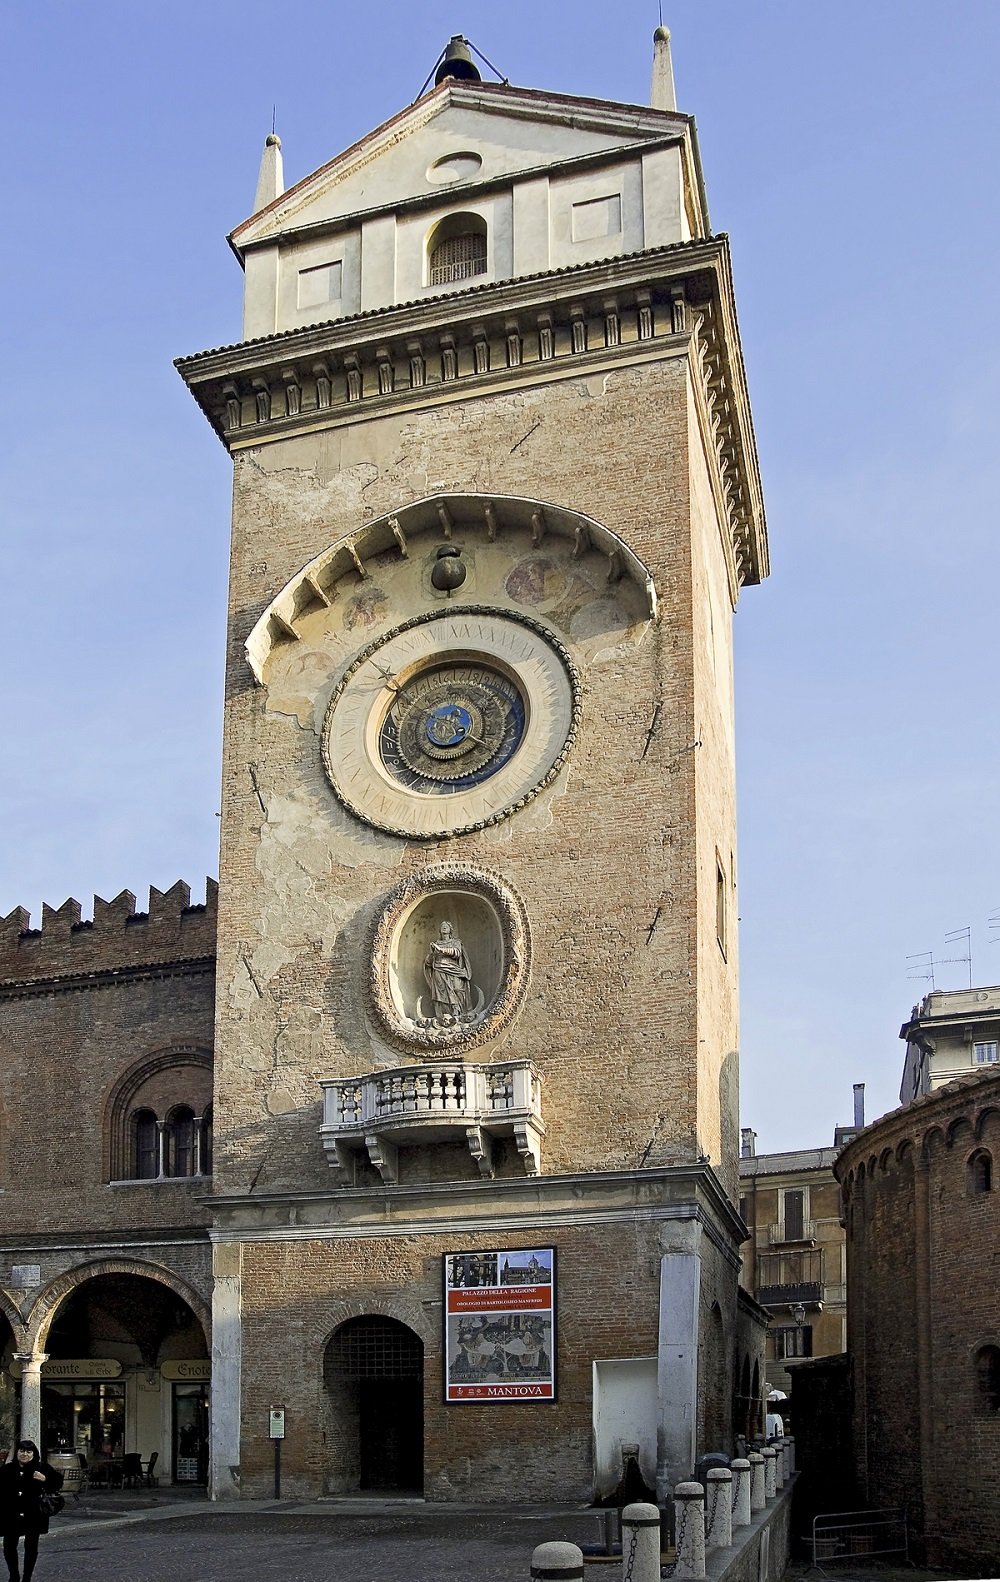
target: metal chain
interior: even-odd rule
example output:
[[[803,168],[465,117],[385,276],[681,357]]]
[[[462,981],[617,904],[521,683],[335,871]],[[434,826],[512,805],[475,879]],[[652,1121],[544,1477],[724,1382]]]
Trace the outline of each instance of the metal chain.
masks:
[[[633,1526],[629,1554],[625,1566],[623,1574],[623,1582],[632,1582],[632,1575],[638,1539],[638,1528]]]
[[[711,1500],[706,1520],[706,1535],[710,1532],[714,1532],[714,1525],[721,1492],[721,1481],[713,1480],[711,1487]]]
[[[675,1559],[673,1563],[661,1568],[660,1574],[661,1578],[672,1578],[675,1574],[679,1558],[682,1551],[689,1517],[689,1508],[692,1502],[684,1501],[681,1507],[680,1516],[675,1537]],[[629,1582],[627,1576],[623,1582]]]

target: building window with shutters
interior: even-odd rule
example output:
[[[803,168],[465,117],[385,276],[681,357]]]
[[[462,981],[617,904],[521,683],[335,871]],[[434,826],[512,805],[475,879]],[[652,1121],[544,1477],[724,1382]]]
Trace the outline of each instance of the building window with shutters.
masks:
[[[448,216],[437,225],[428,237],[427,252],[428,272],[427,283],[432,286],[455,284],[486,274],[488,266],[488,238],[486,221],[478,214],[464,213]]]
[[[808,1358],[812,1356],[812,1325],[799,1325],[776,1328],[772,1331],[774,1344],[775,1360]]]
[[[799,1189],[784,1191],[782,1195],[782,1227],[784,1240],[791,1241],[803,1239],[805,1231],[805,1214],[804,1191]]]

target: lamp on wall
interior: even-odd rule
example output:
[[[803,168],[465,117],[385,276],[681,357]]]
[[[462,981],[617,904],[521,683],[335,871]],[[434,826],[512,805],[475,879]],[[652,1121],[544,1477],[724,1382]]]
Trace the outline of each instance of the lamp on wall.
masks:
[[[791,1315],[796,1325],[800,1327],[804,1325],[807,1316],[805,1306],[800,1302],[795,1305],[791,1311]]]

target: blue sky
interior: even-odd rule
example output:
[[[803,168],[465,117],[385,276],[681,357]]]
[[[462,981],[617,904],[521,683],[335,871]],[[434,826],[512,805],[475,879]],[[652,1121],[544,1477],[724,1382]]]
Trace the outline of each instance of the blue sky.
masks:
[[[897,1028],[928,982],[907,979],[908,954],[957,955],[944,934],[971,925],[976,982],[1000,982],[1000,936],[986,926],[1000,905],[995,688],[1000,308],[996,277],[1000,7],[992,0],[843,0],[666,0],[680,107],[698,117],[713,226],[729,233],[771,534],[773,578],[743,596],[737,618],[744,1120],[771,1150],[830,1143],[834,1121],[850,1119],[852,1082],[867,1082],[869,1117],[895,1105],[903,1051]],[[229,462],[172,368],[173,357],[239,338],[241,275],[223,237],[248,213],[274,104],[289,185],[415,97],[449,34],[462,31],[515,83],[614,99],[646,101],[656,3],[346,4],[305,0],[292,9],[252,0],[20,4],[3,21],[6,222],[0,239],[6,387],[0,470],[7,667],[4,770],[0,778],[0,912],[104,895],[187,879],[200,898],[205,873],[216,873]],[[940,966],[938,987],[961,986],[967,967]]]

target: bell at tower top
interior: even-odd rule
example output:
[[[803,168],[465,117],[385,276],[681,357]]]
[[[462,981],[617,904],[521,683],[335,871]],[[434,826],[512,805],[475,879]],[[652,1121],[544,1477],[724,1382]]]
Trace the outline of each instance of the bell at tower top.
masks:
[[[451,38],[442,55],[434,73],[434,85],[438,86],[448,78],[467,81],[478,82],[482,80],[481,73],[473,61],[468,42],[462,35],[456,35]]]

